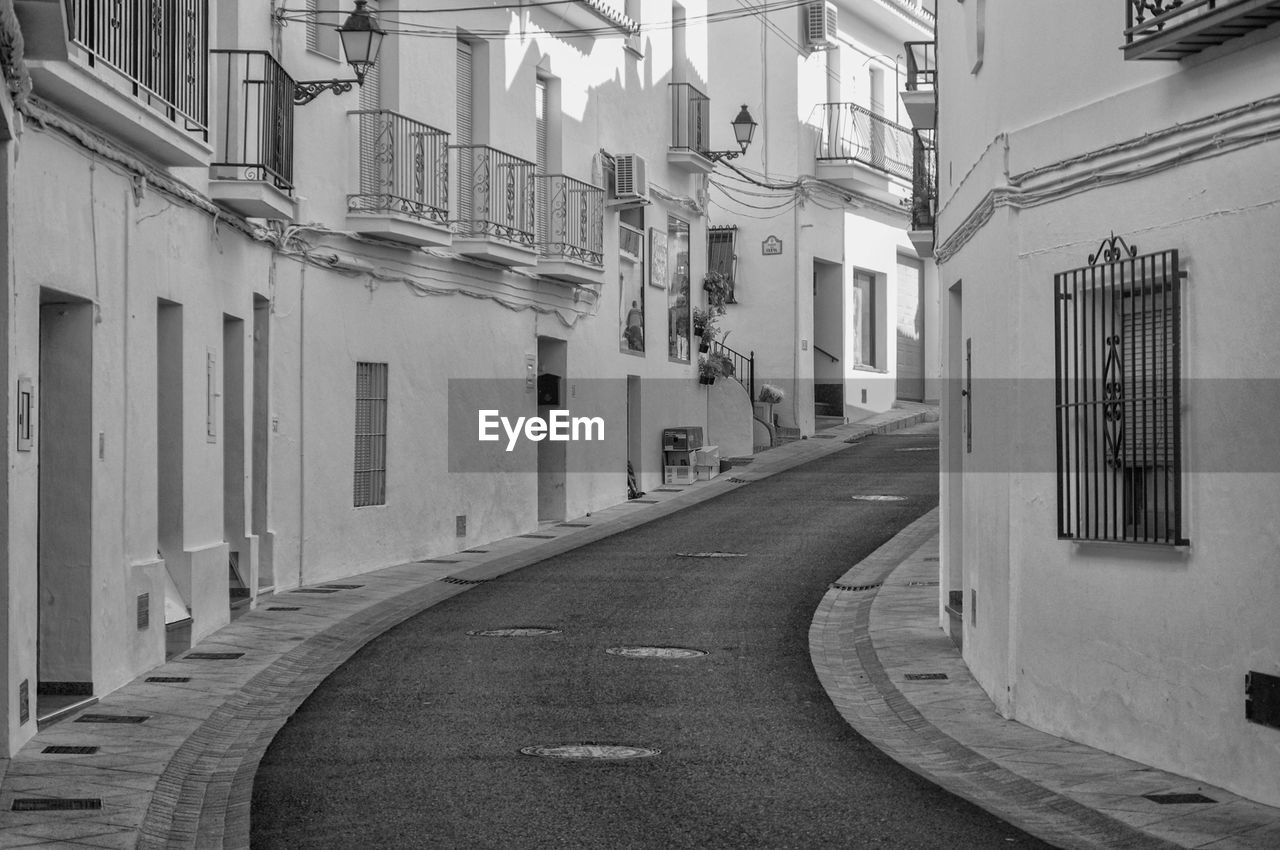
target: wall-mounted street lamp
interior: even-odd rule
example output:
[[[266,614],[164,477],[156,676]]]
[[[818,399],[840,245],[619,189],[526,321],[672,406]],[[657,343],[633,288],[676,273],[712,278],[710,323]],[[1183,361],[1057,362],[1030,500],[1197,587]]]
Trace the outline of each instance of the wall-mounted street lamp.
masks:
[[[752,140],[757,124],[750,114],[746,105],[744,104],[735,119],[731,122],[736,140],[740,146],[740,151],[710,151],[705,154],[712,162],[717,162],[723,159],[732,159],[744,154]]]
[[[368,0],[355,0],[356,8],[348,17],[342,26],[336,28],[348,63],[355,73],[355,78],[348,80],[306,81],[295,81],[294,103],[299,106],[309,103],[326,89],[338,94],[349,92],[353,84],[362,86],[367,72],[375,63],[385,32],[378,25],[376,17],[366,8]]]

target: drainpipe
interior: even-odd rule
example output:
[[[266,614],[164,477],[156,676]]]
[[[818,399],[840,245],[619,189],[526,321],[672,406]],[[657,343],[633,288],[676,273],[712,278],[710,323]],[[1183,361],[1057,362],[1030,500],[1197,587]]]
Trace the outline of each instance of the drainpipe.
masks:
[[[801,351],[799,345],[801,329],[800,313],[801,307],[801,297],[800,274],[801,270],[800,247],[799,199],[793,206],[794,291],[793,348],[793,389],[792,396],[793,418],[796,428],[800,428],[799,412],[800,366]]]
[[[306,421],[304,399],[305,401],[305,287],[307,266],[305,262],[299,264],[299,300],[298,304],[299,328],[299,397],[298,401],[299,493],[298,587],[304,584],[303,578],[306,518],[305,507],[306,479],[305,444],[305,429]]]

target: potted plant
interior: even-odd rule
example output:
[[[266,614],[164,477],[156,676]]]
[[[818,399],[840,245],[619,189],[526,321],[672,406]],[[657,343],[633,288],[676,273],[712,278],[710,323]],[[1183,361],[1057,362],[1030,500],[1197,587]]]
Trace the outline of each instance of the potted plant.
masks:
[[[712,344],[720,334],[720,330],[716,325],[714,320],[709,320],[700,336],[699,349],[700,353],[709,353]]]
[[[729,278],[721,272],[715,271],[708,271],[703,277],[703,289],[709,306],[709,310],[717,315],[724,313],[724,306],[731,294]]]
[[[763,384],[758,393],[758,402],[763,405],[767,406],[765,413],[766,421],[771,424],[776,424],[774,419],[773,410],[774,405],[781,402],[785,398],[785,393],[779,388],[770,384]]]
[[[712,363],[717,375],[721,375],[727,377],[734,377],[736,370],[733,361],[722,351],[716,350],[707,355],[707,360]]]
[[[708,385],[714,384],[715,380],[719,373],[717,366],[712,360],[710,356],[700,356],[698,365],[699,380],[701,384]]]
[[[715,315],[708,310],[700,307],[694,307],[691,314],[694,335],[702,336],[706,328],[710,325],[714,326],[715,319]]]

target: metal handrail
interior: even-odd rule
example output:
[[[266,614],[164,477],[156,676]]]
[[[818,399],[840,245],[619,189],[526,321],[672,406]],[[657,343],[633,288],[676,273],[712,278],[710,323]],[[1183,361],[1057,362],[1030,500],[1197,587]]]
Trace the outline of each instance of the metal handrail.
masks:
[[[842,160],[855,160],[907,180],[912,178],[911,131],[907,128],[854,103],[826,103],[817,105],[814,112],[822,112],[817,124],[819,133],[816,157],[819,161]]]
[[[672,137],[670,148],[678,150],[690,150],[706,155],[710,150],[709,129],[709,97],[688,83],[670,83],[671,101],[671,117]]]
[[[815,342],[814,346],[814,350],[820,352],[830,358],[832,362],[839,363],[839,358],[819,346]]]
[[[1184,20],[1214,11],[1219,0],[1126,0],[1126,43],[1132,43],[1135,39],[1154,35],[1163,30],[1166,23],[1180,19]],[[1146,18],[1149,11],[1153,16]]]
[[[718,341],[711,344],[712,350],[727,356],[734,365],[734,377],[747,390],[751,400],[755,402],[755,374],[754,351],[745,355]]]
[[[913,130],[913,152],[912,203],[911,210],[912,230],[927,230],[933,228],[935,221],[935,211],[937,195],[936,160],[936,149],[933,130]]]
[[[933,90],[936,85],[937,66],[936,61],[936,43],[932,41],[913,41],[904,43],[906,58],[906,87],[908,91]]]
[[[215,58],[215,81],[224,110],[216,143],[216,161],[210,165],[214,178],[268,181],[282,191],[291,192],[293,187],[293,159],[294,81],[272,55],[264,51],[215,49],[211,51]]]
[[[560,174],[552,175],[545,174],[536,176],[538,197],[537,240],[540,256],[548,258],[567,258],[603,269],[603,229],[605,196],[603,188]]]
[[[531,162],[486,145],[449,145],[456,154],[457,167],[452,172],[456,198],[451,223],[456,235],[466,237],[494,237],[531,248],[535,246],[535,165]]]
[[[349,113],[357,118],[360,159],[358,192],[348,194],[348,209],[354,212],[391,211],[442,224],[448,223],[448,133],[391,110],[357,110]]]

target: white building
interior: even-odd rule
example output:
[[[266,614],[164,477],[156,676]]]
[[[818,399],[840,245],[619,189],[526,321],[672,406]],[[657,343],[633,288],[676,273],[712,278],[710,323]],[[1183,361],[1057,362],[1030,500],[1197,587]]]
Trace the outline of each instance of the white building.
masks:
[[[755,140],[743,156],[722,161],[709,183],[712,231],[733,244],[735,285],[735,300],[719,323],[729,332],[728,345],[755,351],[758,380],[783,388],[787,398],[772,410],[781,426],[811,435],[818,423],[850,421],[890,408],[897,399],[936,401],[939,397],[938,298],[936,271],[909,240],[914,148],[910,117],[899,97],[908,73],[904,43],[933,40],[933,13],[916,0],[842,1],[752,8],[751,4],[720,3],[723,19],[714,24],[711,48],[715,103],[711,134],[717,148],[734,148],[727,126],[742,103],[760,120]]]
[[[645,490],[662,483],[662,429],[700,425],[731,454],[751,451],[751,402],[738,384],[699,385],[686,308],[706,267],[706,225],[698,174],[672,157],[671,82],[707,78],[705,7],[687,3],[687,25],[673,29],[671,4],[582,2],[443,15],[392,0],[368,5],[389,35],[358,86],[334,31],[356,8],[347,0],[313,0],[299,8],[224,0],[168,0],[144,17],[136,4],[27,0],[0,4],[4,191],[6,455],[4,542],[4,753],[13,752],[62,706],[106,694],[228,622],[236,604],[255,604],[260,594],[467,548],[625,500],[629,460]],[[600,440],[481,443],[478,410],[525,418],[561,408],[604,423]],[[634,299],[644,337],[627,334]]]
[[[1276,569],[1280,460],[1272,434],[1280,353],[1274,335],[1280,304],[1273,281],[1280,262],[1280,95],[1280,3],[1245,0],[1191,3],[1090,0],[1069,4],[938,1],[938,211],[935,249],[945,293],[948,381],[944,394],[942,596],[971,669],[1002,713],[1040,729],[1222,787],[1271,805],[1280,804],[1280,586]]]

